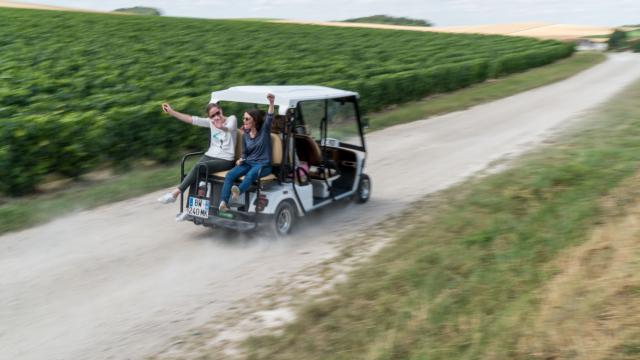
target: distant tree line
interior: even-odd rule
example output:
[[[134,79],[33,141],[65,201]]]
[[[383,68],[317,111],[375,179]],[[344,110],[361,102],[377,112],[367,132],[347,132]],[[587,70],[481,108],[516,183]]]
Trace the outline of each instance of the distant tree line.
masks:
[[[428,21],[419,19],[413,19],[405,17],[396,17],[384,15],[374,15],[372,16],[364,17],[348,19],[342,21],[345,22],[366,23],[381,24],[397,25],[414,26],[432,26],[432,23]]]
[[[137,7],[125,8],[121,8],[113,10],[113,12],[128,13],[128,14],[143,15],[160,16],[162,15],[161,11],[155,8],[148,7],[144,7],[136,6]]]

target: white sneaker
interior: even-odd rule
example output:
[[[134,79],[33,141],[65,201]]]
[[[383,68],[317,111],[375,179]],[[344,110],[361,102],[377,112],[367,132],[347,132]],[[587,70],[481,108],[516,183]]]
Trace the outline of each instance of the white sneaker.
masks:
[[[167,204],[175,202],[177,197],[174,197],[173,194],[168,192],[169,193],[166,193],[156,200],[164,204]]]
[[[175,218],[176,222],[180,222],[185,221],[188,215],[186,212],[181,212],[183,213],[178,213]]]
[[[234,185],[231,189],[231,201],[229,201],[233,204],[238,202],[239,201],[240,191],[239,187]]]
[[[224,212],[230,211],[229,210],[229,209],[227,205],[224,201],[222,201],[219,206],[219,211]]]

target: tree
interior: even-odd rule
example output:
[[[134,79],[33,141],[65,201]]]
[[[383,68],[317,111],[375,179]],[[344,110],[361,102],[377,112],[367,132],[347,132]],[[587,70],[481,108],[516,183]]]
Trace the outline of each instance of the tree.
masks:
[[[419,19],[415,19],[404,17],[396,17],[385,15],[372,15],[374,16],[363,17],[344,20],[342,21],[345,22],[367,23],[380,24],[401,25],[408,26],[432,26],[432,23],[426,20]]]
[[[627,36],[626,32],[618,30],[615,30],[611,35],[608,41],[609,50],[610,49],[619,49],[625,47],[627,44]]]
[[[113,11],[113,12],[117,12],[138,15],[143,15],[160,16],[162,15],[161,11],[155,8],[150,7],[146,7],[136,6],[137,7],[125,8],[121,8],[114,10]]]

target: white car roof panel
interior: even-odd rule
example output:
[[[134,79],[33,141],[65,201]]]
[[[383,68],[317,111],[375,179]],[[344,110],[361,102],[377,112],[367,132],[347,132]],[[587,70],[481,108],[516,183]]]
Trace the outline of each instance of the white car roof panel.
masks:
[[[307,85],[301,86],[280,85],[276,86],[238,86],[219,91],[212,92],[211,97],[211,103],[217,103],[221,101],[227,101],[267,105],[268,101],[266,96],[269,92],[275,95],[275,104],[278,108],[278,112],[283,115],[286,114],[287,109],[296,107],[299,101],[339,98],[350,96],[354,96],[358,97],[359,93],[321,86]]]

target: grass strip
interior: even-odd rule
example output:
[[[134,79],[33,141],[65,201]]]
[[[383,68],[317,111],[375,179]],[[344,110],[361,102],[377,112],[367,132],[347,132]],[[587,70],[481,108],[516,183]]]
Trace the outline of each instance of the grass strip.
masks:
[[[57,217],[77,211],[86,210],[102,205],[123,200],[177,184],[179,176],[179,163],[168,167],[156,167],[134,170],[103,181],[86,181],[75,184],[70,189],[44,194],[12,199],[0,206],[0,234],[25,228],[29,226],[50,221]]]
[[[94,207],[140,195],[163,188],[176,185],[179,171],[179,164],[173,164],[166,167],[134,171],[110,180],[99,182],[86,182],[73,185],[66,191],[6,200],[0,206],[0,234],[21,229],[51,220],[70,212],[89,209]],[[467,89],[446,94],[420,102],[407,104],[392,110],[370,116],[370,130],[376,130],[385,127],[418,119],[422,119],[435,114],[464,109],[470,106],[508,96],[516,93],[564,79],[605,60],[605,55],[598,53],[578,53],[572,57],[547,66],[504,78]]]
[[[325,300],[312,303],[302,309],[296,321],[287,327],[282,335],[249,338],[246,343],[250,359],[531,359],[538,358],[517,345],[526,335],[539,307],[538,293],[556,271],[550,264],[563,250],[586,241],[591,229],[608,220],[602,205],[603,199],[622,182],[635,174],[640,166],[640,108],[636,105],[640,94],[640,83],[636,83],[596,112],[573,133],[542,150],[528,155],[506,171],[462,184],[443,193],[439,204],[434,210],[431,202],[418,203],[406,214],[407,222],[417,225],[400,236],[357,270]],[[636,342],[620,349],[624,354],[637,352]]]

